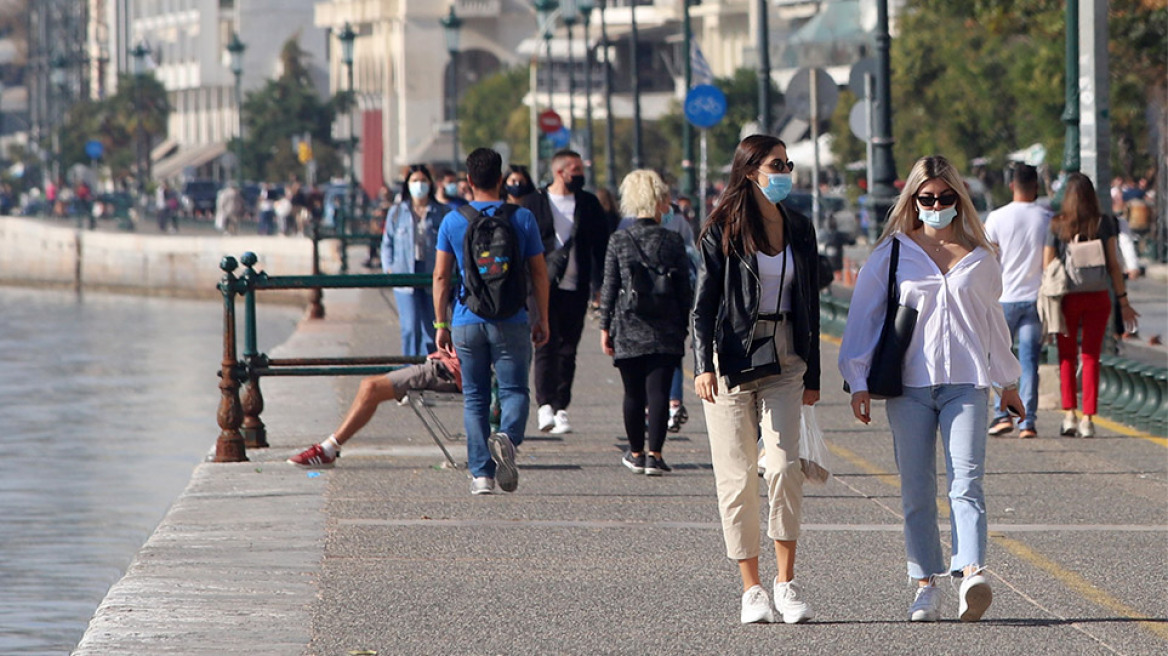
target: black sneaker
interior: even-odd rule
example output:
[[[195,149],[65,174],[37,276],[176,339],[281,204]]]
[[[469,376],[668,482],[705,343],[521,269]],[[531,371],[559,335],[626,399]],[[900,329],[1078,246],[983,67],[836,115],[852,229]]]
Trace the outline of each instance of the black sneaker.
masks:
[[[644,473],[649,476],[660,476],[673,470],[668,466],[662,457],[658,457],[648,454],[645,458],[645,462]]]
[[[622,464],[635,473],[640,474],[645,472],[645,467],[646,459],[644,453],[635,456],[630,452],[626,451],[622,459]]]

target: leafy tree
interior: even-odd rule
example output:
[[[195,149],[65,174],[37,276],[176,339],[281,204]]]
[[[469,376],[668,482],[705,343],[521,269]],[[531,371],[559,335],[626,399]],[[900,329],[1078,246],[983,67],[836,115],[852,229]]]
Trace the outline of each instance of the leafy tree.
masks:
[[[136,136],[140,128],[151,144],[159,141],[167,134],[167,122],[171,109],[165,87],[153,75],[121,75],[116,93],[103,101],[83,100],[70,108],[60,132],[61,163],[63,171],[77,163],[90,163],[84,149],[87,142],[95,139],[102,142],[105,152],[103,160],[116,180],[134,175]]]
[[[298,34],[285,42],[280,57],[282,71],[279,77],[268,81],[261,89],[247,93],[242,108],[245,129],[243,167],[244,177],[251,179],[280,180],[302,175],[303,167],[292,147],[292,138],[307,133],[311,135],[318,173],[323,178],[342,175],[346,170],[343,155],[346,145],[337,143],[332,136],[332,126],[336,116],[348,110],[354,103],[348,92],[338,94],[328,101],[322,101],[312,85],[305,61],[310,56],[298,45]]]
[[[1065,2],[1061,0],[972,0],[961,4],[945,0],[908,0],[899,18],[898,35],[891,43],[894,154],[898,173],[904,176],[919,155],[945,153],[960,168],[968,172],[973,158],[986,157],[996,166],[1004,165],[1007,153],[1037,142],[1047,147],[1046,163],[1056,170],[1062,162],[1065,127],[1061,120],[1065,94]],[[1168,49],[1168,9],[1162,1],[1114,0],[1110,3],[1109,42],[1111,96],[1112,170],[1136,172],[1151,163],[1147,112],[1153,98],[1164,98],[1168,67],[1162,54]],[[846,113],[837,112],[832,122],[837,157],[847,160],[847,153],[859,144],[847,128]]]
[[[458,112],[460,145],[465,153],[477,148],[490,146],[497,141],[506,141],[512,149],[512,159],[520,161],[516,156],[519,148],[528,151],[528,111],[522,100],[528,89],[528,69],[524,67],[516,67],[500,71],[484,79],[470,88],[460,99]]]

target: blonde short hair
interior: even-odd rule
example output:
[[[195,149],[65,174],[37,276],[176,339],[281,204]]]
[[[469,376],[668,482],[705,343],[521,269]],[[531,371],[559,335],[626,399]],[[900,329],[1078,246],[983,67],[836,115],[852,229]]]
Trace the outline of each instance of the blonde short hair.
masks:
[[[624,217],[645,218],[651,217],[659,220],[661,215],[658,208],[662,201],[670,198],[669,190],[662,178],[655,171],[647,169],[641,169],[630,172],[623,180],[619,188],[621,213]]]

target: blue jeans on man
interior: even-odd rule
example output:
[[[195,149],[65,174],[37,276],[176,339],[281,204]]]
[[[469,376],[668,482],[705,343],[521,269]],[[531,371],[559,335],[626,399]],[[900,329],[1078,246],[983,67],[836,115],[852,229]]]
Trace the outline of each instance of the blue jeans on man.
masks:
[[[1019,360],[1022,370],[1019,385],[1019,394],[1024,405],[1026,416],[1020,423],[1019,430],[1036,430],[1036,421],[1038,406],[1038,369],[1042,346],[1043,332],[1036,302],[1001,302],[1009,329],[1017,347]],[[1000,398],[995,393],[993,397],[994,418],[991,425],[1007,420],[1010,416],[1000,409]]]
[[[531,333],[528,323],[501,323],[476,323],[453,326],[451,337],[462,367],[464,407],[464,422],[467,435],[468,466],[473,477],[495,478],[496,467],[487,444],[491,398],[491,374],[493,369],[498,385],[498,395],[501,408],[500,430],[517,446],[522,443],[529,412],[529,395],[528,376],[532,355]]]

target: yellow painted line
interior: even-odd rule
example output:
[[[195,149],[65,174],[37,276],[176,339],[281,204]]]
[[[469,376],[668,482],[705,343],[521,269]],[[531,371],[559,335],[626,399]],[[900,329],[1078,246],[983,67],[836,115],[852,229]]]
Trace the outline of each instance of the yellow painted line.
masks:
[[[821,341],[827,342],[836,346],[840,346],[842,343],[842,339],[828,334],[821,333]]]
[[[1161,638],[1168,639],[1168,626],[1141,613],[1095,586],[1078,574],[1064,568],[1035,551],[1021,542],[1001,535],[990,535],[996,542],[1004,547],[1012,554],[1045,571],[1069,588],[1091,602],[1121,616],[1137,621],[1144,628],[1156,634]]]
[[[1149,441],[1163,447],[1168,447],[1168,439],[1156,436],[1107,419],[1096,415],[1093,421],[1100,426],[1109,431],[1132,437],[1135,437]]]

